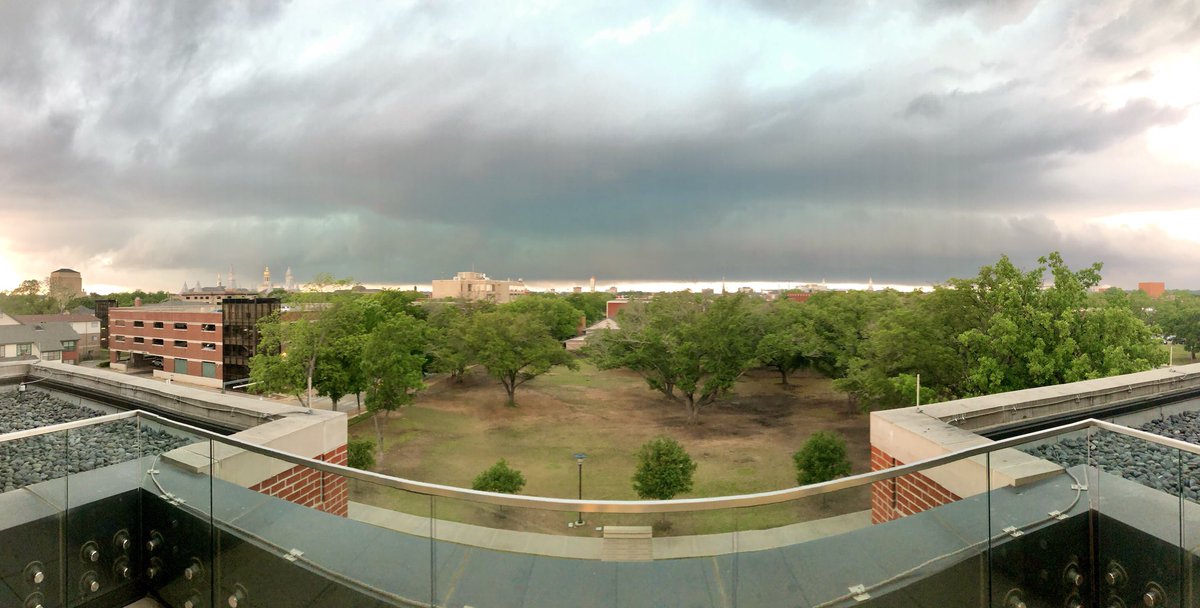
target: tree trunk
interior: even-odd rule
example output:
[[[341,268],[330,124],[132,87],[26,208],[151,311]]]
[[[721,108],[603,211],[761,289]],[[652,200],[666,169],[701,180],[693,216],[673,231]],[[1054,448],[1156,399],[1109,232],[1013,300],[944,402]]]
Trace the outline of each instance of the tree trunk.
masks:
[[[688,421],[690,425],[698,425],[698,411],[699,407],[696,403],[693,394],[687,393],[684,395],[685,399],[685,404],[688,415]]]
[[[383,438],[378,419],[378,410],[372,416],[377,438],[377,461],[381,461],[383,452]]]
[[[355,393],[356,399],[356,406],[358,411],[361,412],[362,407],[361,396],[361,391]]]
[[[511,407],[516,407],[515,396],[516,382],[515,378],[501,380],[504,386],[507,394],[507,401],[506,406]]]
[[[781,384],[785,385],[789,385],[788,378],[788,372],[786,368],[782,366],[778,368],[781,375]]]

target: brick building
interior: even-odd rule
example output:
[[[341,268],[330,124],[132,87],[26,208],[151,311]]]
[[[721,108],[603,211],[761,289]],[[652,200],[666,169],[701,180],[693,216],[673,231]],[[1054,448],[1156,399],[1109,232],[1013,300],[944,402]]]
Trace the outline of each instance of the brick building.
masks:
[[[110,363],[114,369],[123,371],[152,370],[155,376],[190,383],[219,387],[249,377],[249,359],[255,354],[259,337],[256,327],[259,319],[280,310],[279,300],[271,298],[248,298],[244,299],[227,299],[218,304],[199,302],[173,302],[153,305],[113,308],[108,309]]]

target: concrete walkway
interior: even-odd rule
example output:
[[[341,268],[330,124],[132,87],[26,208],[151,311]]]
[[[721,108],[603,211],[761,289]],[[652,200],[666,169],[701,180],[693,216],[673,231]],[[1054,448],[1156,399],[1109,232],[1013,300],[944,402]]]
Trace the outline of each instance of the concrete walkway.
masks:
[[[652,538],[654,559],[673,559],[716,556],[740,552],[778,548],[836,535],[870,526],[870,510],[769,529],[717,534]],[[440,520],[436,520],[434,535],[438,540],[499,551],[576,559],[600,560],[604,540],[600,538],[557,535],[506,530]],[[354,520],[424,538],[431,537],[431,519],[355,502],[349,502],[349,518]]]

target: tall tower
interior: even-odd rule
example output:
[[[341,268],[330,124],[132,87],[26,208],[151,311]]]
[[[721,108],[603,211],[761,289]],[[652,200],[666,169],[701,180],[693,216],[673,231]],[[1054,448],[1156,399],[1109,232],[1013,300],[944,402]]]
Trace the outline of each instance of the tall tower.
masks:
[[[597,277],[593,276],[590,279],[590,292],[595,292],[596,290],[596,278]]]
[[[237,287],[234,272],[234,268],[232,264],[229,267],[227,282],[226,287],[233,289]]]
[[[269,266],[264,266],[263,277],[262,283],[260,291],[265,293],[271,290],[271,286]]]
[[[286,270],[285,276],[284,289],[290,291],[294,289],[294,279],[291,267],[289,266]]]

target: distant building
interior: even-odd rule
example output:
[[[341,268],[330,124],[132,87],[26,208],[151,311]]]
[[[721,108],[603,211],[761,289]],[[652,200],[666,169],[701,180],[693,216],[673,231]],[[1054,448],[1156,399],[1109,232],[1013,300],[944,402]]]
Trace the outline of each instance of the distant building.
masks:
[[[1165,291],[1165,282],[1138,282],[1138,289],[1142,291],[1152,298],[1156,299],[1163,295]]]
[[[606,319],[615,319],[619,311],[630,302],[627,298],[619,297],[616,299],[610,300],[606,302]]]
[[[68,299],[79,297],[85,295],[82,284],[82,278],[80,273],[71,269],[65,268],[61,268],[51,272],[47,286],[51,294]]]
[[[484,273],[474,272],[460,272],[452,279],[436,279],[432,281],[432,299],[436,300],[450,298],[469,300],[489,300],[499,303],[506,303],[528,292],[522,280],[497,280],[489,279]]]
[[[78,344],[80,337],[68,323],[34,324],[26,325],[13,322],[11,317],[6,317],[0,328],[0,360],[21,360],[40,359],[46,361],[60,361],[70,364],[76,363],[79,357]]]
[[[583,330],[581,335],[576,336],[564,341],[564,346],[567,351],[576,351],[582,349],[590,338],[598,333],[612,330],[619,329],[617,322],[613,319],[606,318],[599,321]]]
[[[803,303],[808,301],[812,295],[812,293],[806,292],[789,292],[785,295],[787,299],[798,303]]]
[[[67,325],[78,335],[77,339],[76,350],[78,357],[84,359],[89,359],[95,356],[101,347],[101,321],[93,314],[62,313],[64,314],[15,315],[11,318],[23,325]]]
[[[171,302],[160,304],[109,309],[109,349],[111,367],[120,371],[152,370],[154,376],[216,387],[249,377],[249,358],[256,354],[259,337],[256,324],[261,318],[280,310],[280,300],[272,298],[230,298],[215,304],[204,302]]]
[[[220,282],[214,287],[202,287],[198,281],[194,287],[189,288],[185,282],[176,299],[186,302],[194,302],[212,304],[217,304],[228,298],[245,298],[254,297],[258,295],[254,290],[227,286]]]

